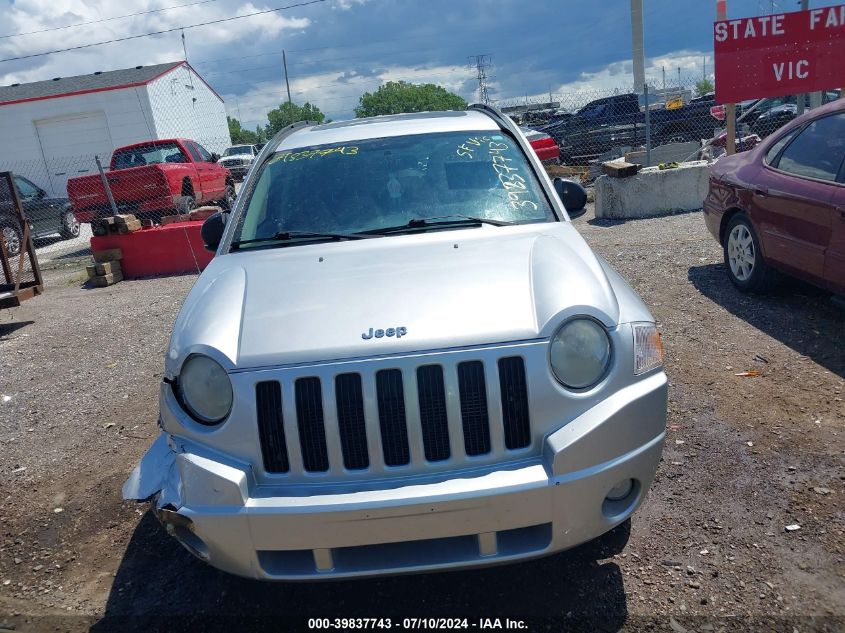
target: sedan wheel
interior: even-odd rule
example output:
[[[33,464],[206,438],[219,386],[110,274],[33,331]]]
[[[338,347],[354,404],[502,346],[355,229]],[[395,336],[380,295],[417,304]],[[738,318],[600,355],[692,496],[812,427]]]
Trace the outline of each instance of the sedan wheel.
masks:
[[[726,229],[726,235],[723,246],[724,258],[730,280],[738,289],[744,292],[762,292],[772,286],[775,280],[775,271],[768,266],[763,258],[759,248],[759,242],[752,224],[747,216],[743,213],[737,213],[730,220]]]
[[[10,224],[0,225],[0,234],[5,244],[7,254],[11,257],[19,255],[21,251],[22,241],[20,231],[14,226]]]
[[[64,240],[76,238],[80,235],[80,224],[72,211],[67,211],[62,218],[62,225],[60,229],[60,235]]]
[[[746,226],[741,224],[733,228],[729,236],[727,248],[729,257],[729,265],[734,276],[740,281],[746,281],[750,278],[753,271],[755,260],[755,252],[753,240],[751,234]]]

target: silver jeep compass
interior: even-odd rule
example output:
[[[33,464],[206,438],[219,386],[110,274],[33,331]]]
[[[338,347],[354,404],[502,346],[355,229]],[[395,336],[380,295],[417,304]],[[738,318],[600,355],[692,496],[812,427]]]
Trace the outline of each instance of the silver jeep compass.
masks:
[[[472,105],[467,111],[395,115],[321,125],[299,124],[281,131],[257,156],[231,213],[207,219],[202,235],[216,256],[189,293],[171,335],[160,393],[160,435],[123,486],[124,498],[152,501],[156,517],[190,552],[222,570],[254,578],[284,580],[349,577],[497,564],[550,554],[596,538],[627,519],[642,502],[657,469],[665,434],[667,388],[660,338],[649,310],[620,276],[591,251],[569,220],[587,201],[580,185],[550,179],[518,128],[493,108]]]

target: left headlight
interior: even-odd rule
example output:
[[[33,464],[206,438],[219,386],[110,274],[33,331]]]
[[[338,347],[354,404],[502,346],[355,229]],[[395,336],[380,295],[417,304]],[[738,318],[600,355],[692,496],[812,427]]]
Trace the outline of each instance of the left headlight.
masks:
[[[585,389],[593,386],[603,378],[609,366],[611,357],[611,346],[609,337],[604,327],[592,318],[577,318],[564,323],[552,338],[550,353],[550,364],[556,379],[563,385],[572,389]]]
[[[214,360],[209,357],[201,355],[193,355],[188,358],[183,365],[177,381],[177,389],[180,400],[191,415],[201,423],[209,425],[217,424],[227,417],[232,407],[233,395],[231,382],[224,368]]]

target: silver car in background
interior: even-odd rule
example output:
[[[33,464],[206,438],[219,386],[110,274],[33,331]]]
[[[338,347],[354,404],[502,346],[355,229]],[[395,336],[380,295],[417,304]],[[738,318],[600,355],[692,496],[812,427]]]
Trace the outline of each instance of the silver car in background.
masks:
[[[217,255],[192,288],[173,329],[160,392],[160,435],[123,486],[124,498],[152,501],[156,516],[189,551],[218,568],[247,577],[284,580],[349,577],[497,564],[550,554],[596,538],[630,517],[643,501],[658,466],[665,435],[667,388],[660,338],[649,310],[624,280],[586,245],[566,214],[584,211],[583,189],[565,181],[551,182],[518,128],[492,107],[472,106],[466,111],[396,115],[321,125],[301,124],[282,130],[259,154],[230,217],[214,216],[203,227],[203,237]]]

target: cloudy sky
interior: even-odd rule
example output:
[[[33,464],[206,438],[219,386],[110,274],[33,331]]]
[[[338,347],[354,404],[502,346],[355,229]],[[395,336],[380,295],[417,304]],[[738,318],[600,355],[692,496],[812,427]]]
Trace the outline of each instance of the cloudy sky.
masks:
[[[266,111],[277,106],[285,93],[281,50],[286,49],[293,101],[314,103],[333,119],[350,118],[359,96],[388,80],[437,83],[471,100],[478,100],[476,73],[468,58],[482,53],[491,57],[489,96],[500,104],[562,93],[564,104],[596,90],[631,89],[630,0],[325,0],[314,4],[185,30],[189,61],[226,100],[227,110],[250,127],[265,120]],[[305,0],[132,0],[0,0],[0,60],[238,16],[293,4]],[[644,0],[647,78],[659,88],[665,69],[669,86],[676,81],[679,68],[685,84],[712,72],[712,26],[716,0]],[[171,33],[0,63],[0,85],[178,60],[184,58],[179,31]],[[728,0],[729,18],[797,10],[798,0]],[[811,0],[810,7],[830,5],[838,1]]]

